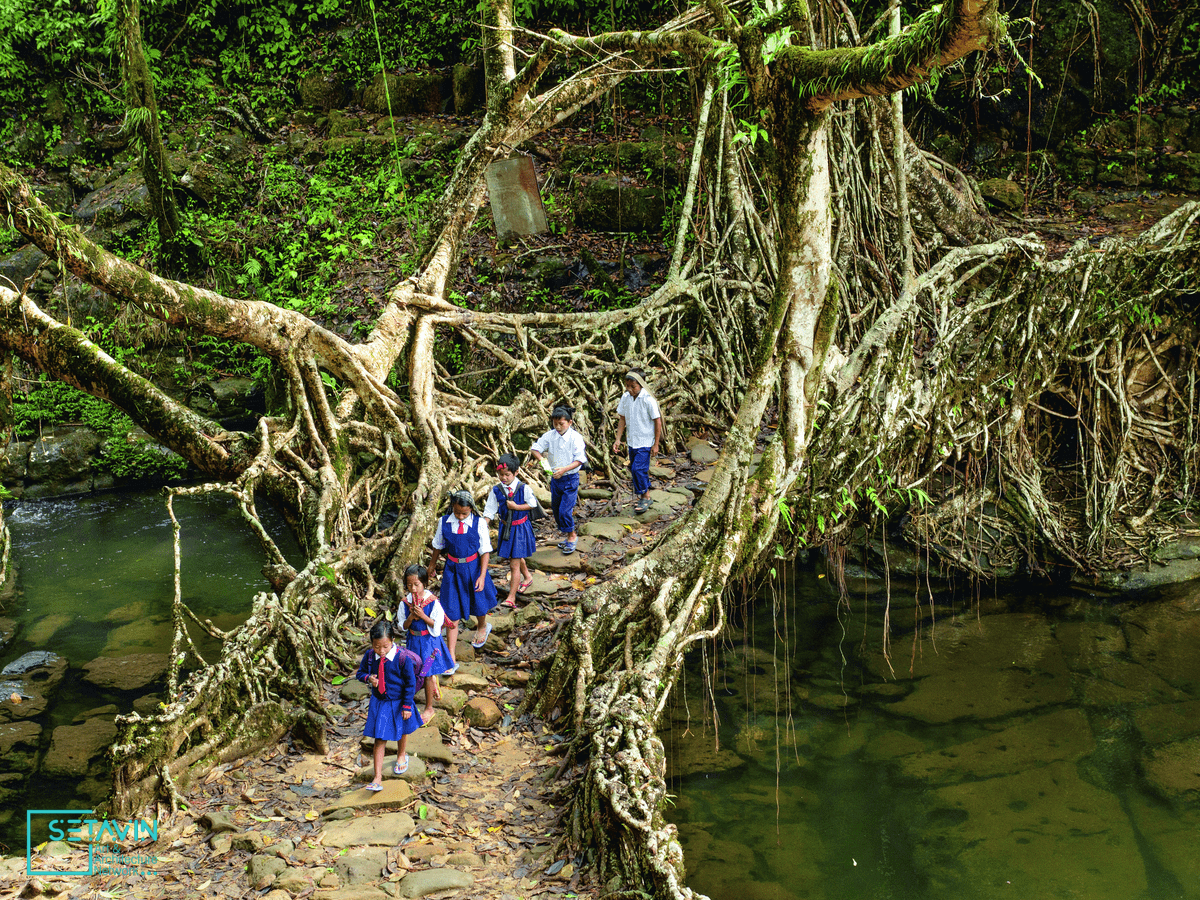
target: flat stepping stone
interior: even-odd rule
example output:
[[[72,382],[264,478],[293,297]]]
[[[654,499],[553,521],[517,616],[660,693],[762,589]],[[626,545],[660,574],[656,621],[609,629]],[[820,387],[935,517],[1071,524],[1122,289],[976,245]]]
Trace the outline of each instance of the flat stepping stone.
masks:
[[[690,459],[695,463],[701,465],[708,465],[716,462],[719,457],[719,452],[706,443],[700,443],[692,447],[689,452]]]
[[[527,564],[530,568],[545,572],[561,573],[566,572],[575,572],[581,570],[582,565],[578,552],[565,556],[557,546],[545,548],[540,549],[527,559]]]
[[[590,537],[596,537],[615,542],[621,540],[628,532],[626,527],[610,519],[598,519],[583,524],[580,528],[580,534]]]
[[[469,887],[474,881],[474,877],[468,873],[449,868],[441,868],[412,872],[402,878],[397,884],[397,896],[403,898],[417,898],[438,892]]]
[[[577,543],[576,552],[585,554],[595,552],[600,539],[594,536],[584,535],[579,538]]]
[[[561,589],[563,582],[549,579],[545,573],[537,570],[531,570],[531,578],[533,583],[522,593],[518,595],[517,604],[521,603],[520,597],[541,596],[549,596]]]
[[[385,755],[383,770],[383,780],[398,778],[410,782],[414,782],[429,777],[429,770],[425,763],[409,748],[409,767],[403,775],[395,775],[392,768],[396,762],[396,754]],[[369,760],[366,765],[361,767],[355,777],[356,782],[369,783],[373,777],[373,765]],[[364,749],[363,754],[364,758],[368,757],[370,751]]]
[[[696,473],[694,476],[695,480],[708,485],[715,473],[715,469],[709,468]]]
[[[613,493],[611,490],[599,488],[588,488],[579,490],[578,495],[581,499],[600,500],[610,499]]]
[[[397,846],[414,831],[416,826],[411,816],[404,812],[393,812],[336,821],[329,824],[320,831],[321,841],[325,846],[341,848],[360,845]]]
[[[655,503],[664,503],[671,507],[675,507],[681,505],[691,497],[684,497],[677,493],[661,490],[651,490],[648,494],[649,499]]]
[[[649,468],[649,474],[654,477],[663,478],[673,478],[675,474],[674,469],[659,465],[651,465]]]
[[[385,809],[403,807],[414,800],[415,795],[409,783],[405,779],[393,777],[383,780],[383,790],[378,792],[366,791],[362,785],[356,783],[322,810],[324,814],[343,809]],[[384,771],[390,775],[390,768]]]

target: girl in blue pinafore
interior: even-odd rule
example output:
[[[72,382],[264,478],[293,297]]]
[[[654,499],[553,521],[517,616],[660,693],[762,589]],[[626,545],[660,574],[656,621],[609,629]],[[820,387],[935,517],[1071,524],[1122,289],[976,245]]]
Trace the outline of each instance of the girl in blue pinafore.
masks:
[[[424,723],[432,717],[434,699],[440,696],[437,679],[438,674],[452,673],[456,668],[442,632],[445,621],[445,613],[437,597],[427,589],[428,575],[425,566],[411,565],[404,570],[406,594],[397,613],[397,618],[407,635],[407,648],[423,661],[425,703],[421,716]]]
[[[499,526],[497,553],[500,558],[510,558],[510,578],[507,598],[502,602],[505,607],[515,607],[516,594],[525,592],[533,583],[526,559],[536,551],[536,539],[530,519],[530,511],[539,504],[531,488],[515,478],[521,462],[514,455],[505,454],[497,461],[496,470],[500,484],[495,485],[488,495],[483,514],[485,520],[497,519]]]
[[[422,725],[421,717],[412,715],[418,670],[414,668],[414,654],[394,644],[392,623],[385,619],[375,623],[370,632],[371,648],[363,656],[356,677],[372,688],[363,736],[374,738],[374,778],[365,788],[370,791],[382,791],[382,770],[387,740],[398,741],[397,761],[393,768],[393,774],[400,775],[408,769],[407,736]]]
[[[436,571],[436,563],[444,549],[446,560],[438,596],[447,616],[447,642],[453,658],[455,654],[458,622],[472,616],[477,617],[477,628],[472,647],[482,648],[493,628],[486,615],[497,605],[497,593],[487,568],[492,549],[487,523],[477,515],[474,500],[468,491],[459,491],[451,494],[451,512],[441,519],[432,539],[433,552],[427,568],[430,573]]]

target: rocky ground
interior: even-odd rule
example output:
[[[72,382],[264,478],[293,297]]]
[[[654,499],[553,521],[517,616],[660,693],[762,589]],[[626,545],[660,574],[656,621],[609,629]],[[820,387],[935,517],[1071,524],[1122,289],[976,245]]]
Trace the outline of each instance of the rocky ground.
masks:
[[[552,525],[541,535],[543,548],[530,560],[535,582],[513,610],[494,617],[494,631],[484,648],[473,652],[468,639],[458,641],[459,672],[444,681],[433,719],[409,739],[410,768],[401,778],[391,774],[396,748],[389,743],[383,792],[369,793],[363,788],[371,777],[370,741],[361,738],[367,705],[364,687],[345,672],[326,685],[326,699],[336,724],[327,728],[328,753],[306,752],[286,738],[255,756],[218,767],[184,793],[189,809],[159,823],[158,841],[125,842],[119,852],[138,863],[130,869],[102,874],[27,876],[25,857],[0,860],[0,900],[19,897],[126,898],[133,900],[192,895],[340,900],[452,895],[509,900],[547,896],[594,897],[601,893],[578,859],[560,845],[563,790],[571,781],[558,755],[564,737],[552,723],[518,713],[532,669],[549,652],[582,591],[638,555],[705,487],[717,451],[706,440],[693,438],[686,452],[653,466],[653,507],[638,516],[624,514],[633,505],[628,485],[587,484],[581,492],[579,552],[565,557],[553,546]],[[88,867],[86,845],[55,842],[34,849],[34,871],[74,872]],[[502,592],[507,581],[507,565],[491,569]]]

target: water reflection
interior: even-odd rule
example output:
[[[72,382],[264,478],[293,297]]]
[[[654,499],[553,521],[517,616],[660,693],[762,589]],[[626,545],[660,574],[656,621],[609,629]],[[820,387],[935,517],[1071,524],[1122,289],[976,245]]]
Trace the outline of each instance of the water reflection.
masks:
[[[8,504],[5,513],[12,535],[12,559],[17,571],[17,593],[0,611],[0,669],[35,651],[53,651],[63,661],[24,676],[6,676],[0,681],[9,686],[0,697],[0,843],[15,852],[23,847],[25,808],[89,809],[108,795],[109,778],[100,755],[113,736],[112,719],[117,712],[155,708],[172,636],[173,554],[171,522],[159,492],[139,494],[107,494],[69,499]],[[226,631],[245,620],[254,593],[269,589],[262,573],[263,551],[228,497],[177,498],[174,507],[181,529],[183,599],[199,615]],[[281,522],[267,518],[268,528],[291,558],[298,558]],[[193,637],[210,660],[219,653],[219,643],[195,627]],[[98,658],[124,661],[99,672],[89,663]]]
[[[1093,597],[1020,595],[969,602],[940,597],[936,609],[892,596],[890,660],[883,657],[882,603],[860,597],[837,615],[834,600],[814,574],[799,574],[772,613],[769,597],[725,643],[691,659],[665,729],[671,793],[678,795],[670,817],[679,827],[692,887],[714,898],[902,898],[910,900],[972,897],[1200,898],[1200,586],[1176,588],[1153,599],[1105,600]],[[700,671],[710,669],[717,725]]]

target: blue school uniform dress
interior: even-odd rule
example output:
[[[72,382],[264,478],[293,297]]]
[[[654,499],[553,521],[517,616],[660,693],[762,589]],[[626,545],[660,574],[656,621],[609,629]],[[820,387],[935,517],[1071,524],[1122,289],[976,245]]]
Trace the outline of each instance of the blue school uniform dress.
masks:
[[[511,499],[518,504],[529,504],[536,506],[538,502],[531,488],[515,479],[510,485],[498,484],[492,489],[483,514],[485,518],[493,518],[497,521],[502,538],[498,541],[497,554],[501,558],[522,559],[530,556],[536,551],[536,538],[529,517],[530,510],[509,510],[506,502]],[[504,534],[506,520],[511,517],[507,535]]]
[[[379,687],[372,688],[363,736],[383,740],[396,740],[419,729],[422,724],[421,716],[413,713],[417,677],[412,654],[394,643],[387,656],[378,657],[373,650],[368,650],[363,656],[356,678],[365,684],[370,675],[382,675]],[[406,720],[401,713],[406,711],[411,714]]]
[[[489,573],[485,569],[483,591],[475,592],[474,585],[480,573],[481,555],[492,551],[487,526],[479,516],[471,515],[461,522],[452,514],[443,518],[432,542],[433,546],[443,552],[446,560],[442,576],[439,599],[448,619],[454,621],[487,614],[497,605],[497,592]]]
[[[585,441],[572,426],[562,435],[552,428],[533,443],[532,448],[547,456],[552,468],[559,468],[577,461],[583,464],[587,462]],[[579,486],[579,467],[565,476],[550,479],[551,495],[551,510],[560,531],[566,535],[576,530],[573,511],[577,501]]]
[[[421,619],[414,618],[406,636],[407,648],[422,660],[422,677],[440,675],[450,671],[454,668],[449,649],[442,631],[444,612],[436,596],[427,589],[421,599],[423,613],[434,622],[433,628]],[[401,625],[408,614],[408,607],[413,600],[413,595],[409,594],[405,599],[405,604],[396,615]]]

